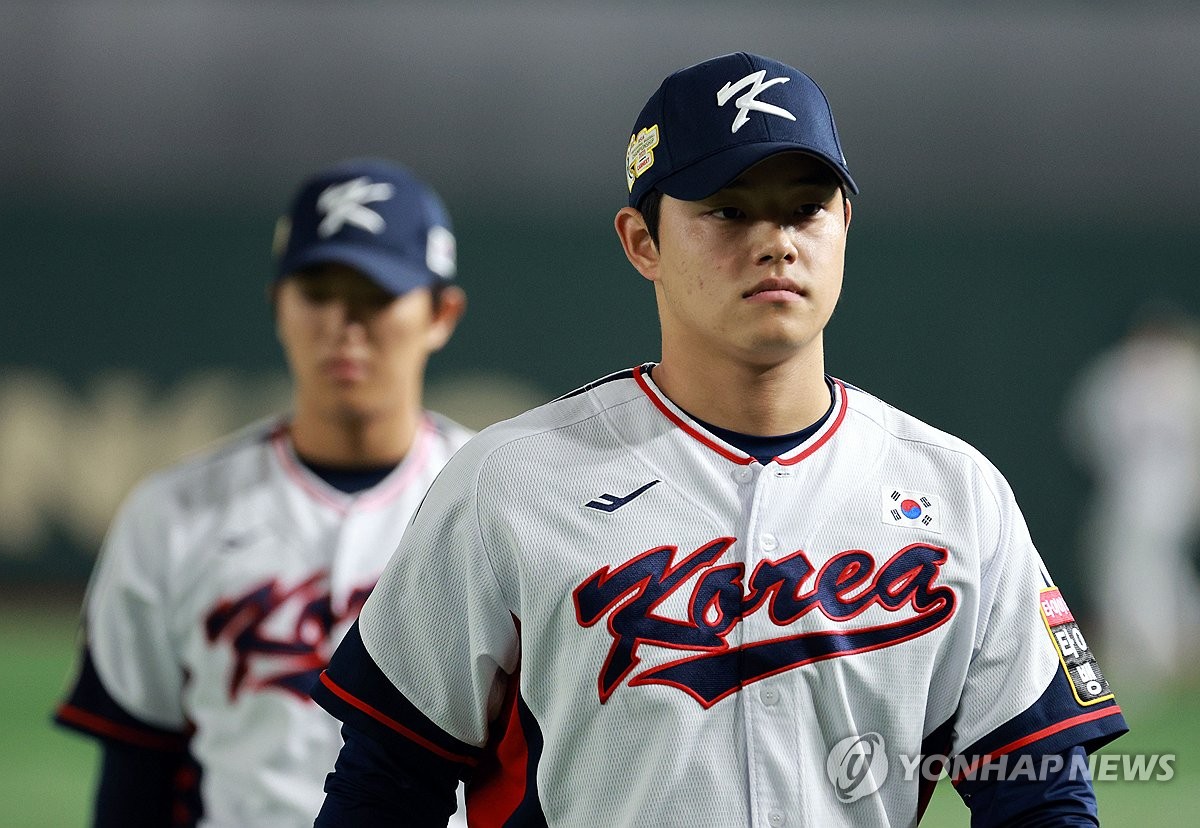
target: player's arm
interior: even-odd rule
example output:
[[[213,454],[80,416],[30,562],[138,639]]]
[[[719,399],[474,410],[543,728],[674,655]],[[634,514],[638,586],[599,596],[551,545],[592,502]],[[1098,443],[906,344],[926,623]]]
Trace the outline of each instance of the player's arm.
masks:
[[[982,783],[969,792],[959,791],[972,813],[971,828],[1097,828],[1099,821],[1096,799],[1089,776],[1077,772],[1086,766],[1086,752],[1077,745],[1061,756],[1063,766],[1056,772],[1046,774],[1044,778],[1012,779]]]
[[[165,802],[176,803],[178,772],[190,763],[187,752],[188,729],[181,705],[182,674],[168,632],[172,615],[165,595],[163,567],[169,547],[169,507],[156,483],[143,483],[122,506],[108,534],[89,585],[84,610],[85,643],[73,688],[54,716],[57,723],[98,739],[103,747],[96,806],[96,824],[150,825],[171,823],[151,818],[151,814],[160,814]],[[140,793],[129,797],[130,789]]]
[[[333,772],[327,776],[325,787],[326,798],[313,828],[389,828],[396,825],[396,814],[405,814],[405,824],[415,828],[444,828],[456,807],[455,789],[458,781],[452,774],[440,773],[437,765],[424,768],[415,767],[404,755],[389,751],[387,746],[349,725],[343,725],[342,732],[344,742]]]
[[[89,652],[85,651],[79,676],[69,698],[57,710],[55,718],[59,724],[98,738],[101,748],[101,764],[95,796],[93,824],[98,828],[125,826],[174,826],[180,808],[194,810],[196,794],[185,734],[162,729],[141,720],[127,712],[108,694],[97,674]]]
[[[314,699],[343,722],[343,744],[333,772],[326,777],[325,801],[315,824],[316,828],[370,828],[396,825],[397,814],[405,814],[405,824],[418,828],[444,828],[456,807],[455,790],[459,776],[465,775],[477,751],[452,740],[403,698],[366,652],[356,623],[339,646],[313,692]]]
[[[505,771],[485,747],[521,727],[516,700],[520,651],[515,598],[505,596],[503,573],[514,569],[503,540],[512,535],[501,517],[493,517],[487,500],[477,494],[482,471],[474,440],[458,452],[433,484],[356,622],[338,647],[312,693],[315,700],[347,726],[347,744],[329,781],[322,825],[352,824],[353,807],[378,816],[416,813],[440,826],[453,811],[456,780],[471,780],[475,792],[484,791]],[[516,802],[492,808],[518,807]]]
[[[176,811],[179,805],[177,783],[188,764],[185,752],[171,753],[112,742],[102,742],[101,764],[94,805],[93,828],[127,828],[131,826],[176,826]]]
[[[952,783],[972,811],[972,825],[1098,825],[1095,797],[1083,758],[1129,729],[1095,659],[1040,559],[1008,486],[998,474],[991,480],[995,507],[981,518],[994,529],[995,547],[981,559],[979,615],[972,655],[954,723]]]

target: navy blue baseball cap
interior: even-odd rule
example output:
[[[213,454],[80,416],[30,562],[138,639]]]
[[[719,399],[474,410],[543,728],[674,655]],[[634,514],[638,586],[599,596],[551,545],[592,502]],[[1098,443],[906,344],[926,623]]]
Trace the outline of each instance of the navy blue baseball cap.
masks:
[[[626,173],[630,206],[636,207],[653,188],[680,200],[699,201],[717,192],[752,165],[775,153],[800,150],[826,163],[851,194],[859,191],[849,172],[828,101],[819,86],[805,74],[779,61],[740,51],[718,57],[684,68],[667,77],[641,110],[633,129],[627,150]]]
[[[276,280],[316,265],[336,263],[356,268],[388,292],[397,296],[416,288],[450,281],[456,273],[456,247],[448,212],[437,193],[403,166],[383,159],[356,159],[344,161],[314,174],[302,183],[293,201],[289,213],[278,220],[275,238]]]

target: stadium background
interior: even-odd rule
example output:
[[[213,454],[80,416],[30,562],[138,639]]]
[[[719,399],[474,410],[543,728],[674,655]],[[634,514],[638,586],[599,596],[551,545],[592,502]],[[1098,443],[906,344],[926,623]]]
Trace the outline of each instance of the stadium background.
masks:
[[[631,119],[663,74],[693,61],[740,48],[771,55],[811,72],[831,97],[851,169],[859,183],[842,304],[827,335],[829,371],[979,446],[1011,481],[1037,542],[1081,616],[1103,611],[1087,603],[1087,560],[1075,537],[1087,482],[1064,453],[1061,413],[1066,386],[1089,358],[1116,339],[1134,308],[1152,296],[1200,309],[1196,259],[1200,181],[1200,10],[1181,2],[1019,2],[971,10],[949,0],[917,0],[900,10],[880,0],[841,3],[528,0],[516,3],[230,2],[0,2],[0,534],[0,650],[5,660],[4,802],[28,804],[11,825],[80,825],[91,774],[90,746],[45,724],[70,669],[73,616],[99,540],[119,500],[139,476],[286,402],[283,368],[265,297],[272,227],[300,174],[339,157],[378,153],[409,163],[443,192],[456,220],[461,278],[472,304],[457,337],[431,364],[432,404],[476,427],[553,397],[598,375],[658,356],[652,292],[622,258],[610,216],[625,200],[622,167]],[[1126,786],[1101,800],[1174,823],[1166,809],[1195,785],[1185,782],[1200,737],[1131,688],[1126,706],[1140,734],[1119,746],[1180,753],[1180,777],[1142,804],[1144,786]]]

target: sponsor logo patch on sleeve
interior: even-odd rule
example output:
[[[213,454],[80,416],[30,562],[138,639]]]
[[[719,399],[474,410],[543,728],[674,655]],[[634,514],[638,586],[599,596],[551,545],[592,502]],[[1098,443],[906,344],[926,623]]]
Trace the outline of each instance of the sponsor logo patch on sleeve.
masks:
[[[1058,588],[1041,589],[1039,596],[1039,608],[1048,633],[1070,682],[1075,697],[1079,704],[1086,706],[1114,698],[1110,688],[1096,660]]]

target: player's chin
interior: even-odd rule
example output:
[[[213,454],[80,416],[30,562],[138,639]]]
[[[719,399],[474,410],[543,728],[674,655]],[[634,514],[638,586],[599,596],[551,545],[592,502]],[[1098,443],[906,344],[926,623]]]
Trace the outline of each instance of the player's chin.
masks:
[[[362,388],[343,388],[336,394],[332,396],[329,407],[332,414],[339,420],[349,423],[361,421],[365,422],[378,416],[385,407],[384,403],[373,394]]]
[[[815,337],[811,330],[801,331],[789,329],[772,331],[756,331],[754,335],[745,340],[742,348],[743,358],[747,363],[767,366],[776,365],[790,360],[805,352],[811,345]]]

